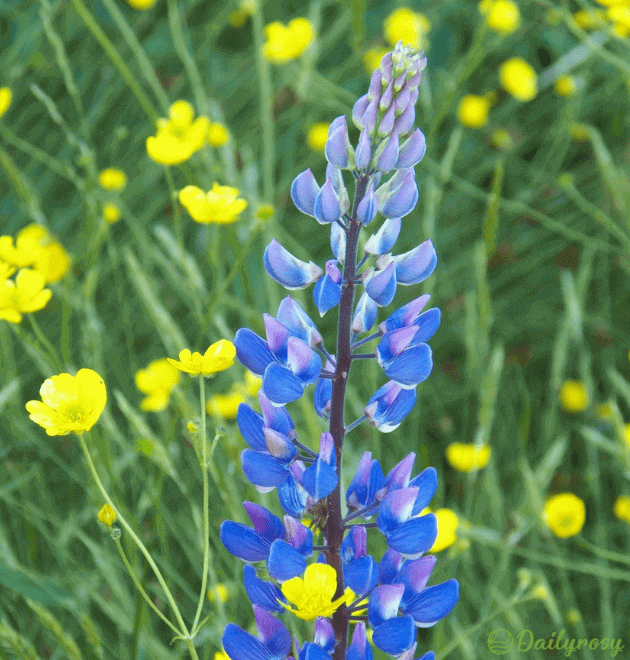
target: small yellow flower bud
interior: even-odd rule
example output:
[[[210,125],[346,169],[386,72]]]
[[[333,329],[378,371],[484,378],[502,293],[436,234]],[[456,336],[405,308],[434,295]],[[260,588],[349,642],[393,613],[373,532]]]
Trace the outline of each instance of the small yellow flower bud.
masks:
[[[533,68],[526,62],[519,58],[510,58],[500,66],[499,73],[501,84],[505,90],[518,100],[524,102],[531,100],[537,95],[537,77]]]
[[[561,493],[547,499],[545,505],[543,515],[544,520],[556,537],[561,538],[567,538],[579,534],[583,527],[585,520],[585,506],[583,500],[571,493]]]
[[[573,625],[579,623],[582,619],[580,612],[577,609],[573,608],[566,612],[566,618],[568,622]]]
[[[274,214],[275,210],[274,206],[270,204],[262,204],[258,206],[255,215],[255,217],[261,220],[267,220],[271,218]]]
[[[560,96],[568,96],[573,95],[577,91],[577,87],[575,79],[569,75],[565,75],[557,79],[554,85],[554,89],[556,93]]]
[[[117,222],[121,217],[121,212],[119,208],[114,204],[109,204],[104,205],[103,210],[103,217],[108,224],[113,224]]]
[[[12,94],[11,90],[7,87],[2,87],[0,90],[0,118],[4,115],[10,106],[12,99]]]
[[[108,504],[104,504],[98,514],[98,519],[100,522],[106,524],[109,528],[116,521],[117,517],[116,511]]]
[[[327,139],[329,127],[329,124],[325,122],[321,122],[316,124],[310,128],[307,134],[307,144],[310,149],[317,152],[323,153]]]
[[[461,100],[458,107],[458,120],[465,126],[476,129],[485,126],[487,122],[490,105],[489,101],[484,96],[466,95]]]
[[[115,191],[119,191],[125,188],[127,181],[126,174],[121,170],[117,168],[107,168],[100,173],[98,179],[100,186],[106,190]]]
[[[229,139],[229,131],[225,126],[217,122],[211,122],[208,127],[207,140],[210,145],[214,147],[220,147],[227,143]]]
[[[589,403],[588,394],[585,386],[581,381],[573,380],[567,380],[562,385],[560,389],[559,396],[560,405],[564,411],[575,414],[579,413],[586,409]]]

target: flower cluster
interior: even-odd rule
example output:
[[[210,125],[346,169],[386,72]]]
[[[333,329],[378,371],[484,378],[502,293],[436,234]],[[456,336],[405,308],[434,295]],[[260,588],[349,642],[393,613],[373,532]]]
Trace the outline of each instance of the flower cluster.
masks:
[[[220,538],[230,553],[245,562],[243,578],[259,632],[258,638],[233,624],[227,625],[221,642],[230,660],[280,659],[289,657],[292,646],[288,628],[276,617],[287,612],[315,624],[313,642],[296,643],[299,660],[367,660],[373,658],[367,626],[371,626],[371,643],[389,655],[411,660],[416,656],[416,628],[432,626],[452,610],[458,598],[458,582],[453,579],[427,587],[436,558],[428,553],[453,544],[458,517],[446,510],[440,511],[445,531],[438,545],[438,516],[427,509],[437,487],[437,472],[429,467],[412,477],[415,454],[411,453],[385,474],[370,452],[365,452],[345,494],[346,515],[341,514],[341,463],[344,435],[363,422],[392,433],[412,410],[416,400],[416,388],[432,371],[432,354],[428,342],[441,324],[439,308],[424,310],[431,296],[423,295],[390,313],[373,332],[379,309],[393,302],[398,286],[416,285],[431,275],[438,259],[431,239],[404,254],[393,253],[405,216],[412,212],[419,196],[413,167],[425,155],[425,136],[414,126],[415,104],[426,58],[399,42],[373,73],[369,90],[353,107],[353,120],[361,133],[356,147],[351,146],[345,115],[331,122],[323,150],[328,163],[325,182],[320,186],[309,168],[292,182],[291,195],[297,209],[329,227],[332,258],[322,267],[295,257],[275,239],[265,248],[264,265],[268,275],[291,291],[313,285],[313,301],[321,316],[338,307],[338,340],[335,352],[328,352],[315,322],[290,294],[281,301],[275,316],[263,314],[264,338],[246,327],[237,331],[234,341],[237,360],[261,379],[259,412],[246,402],[238,405],[237,425],[248,446],[240,455],[244,476],[261,494],[276,490],[285,516],[281,519],[260,504],[243,503],[252,526],[228,520],[222,524]],[[347,426],[344,421],[345,390],[353,360],[375,359],[387,381],[366,401],[362,416]],[[300,398],[312,384],[315,413],[328,422],[328,430],[321,433],[317,452],[302,442],[287,406]],[[368,548],[368,528],[376,528],[385,539],[388,550],[376,559]],[[362,257],[357,261],[359,234],[380,213],[385,220],[365,243]],[[357,187],[351,205],[343,171],[350,171]],[[358,347],[377,341],[372,353],[358,353]],[[320,531],[324,545],[314,546],[314,533]],[[350,616],[357,626],[349,640]],[[254,565],[262,562],[265,567],[262,576]],[[353,290],[364,289],[356,302]],[[422,660],[434,658],[430,651]]]

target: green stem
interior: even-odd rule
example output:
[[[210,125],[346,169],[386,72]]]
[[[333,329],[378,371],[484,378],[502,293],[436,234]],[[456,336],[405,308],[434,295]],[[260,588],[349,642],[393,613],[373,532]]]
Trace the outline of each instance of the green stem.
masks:
[[[181,631],[178,630],[159,610],[151,600],[143,588],[135,574],[125,554],[119,539],[115,539],[115,543],[123,562],[129,573],[136,587],[148,604],[156,613],[175,633],[179,635]]]
[[[55,368],[62,372],[63,366],[57,352],[48,340],[44,334],[36,321],[33,313],[28,314],[29,321],[38,340],[45,348],[52,359]]]
[[[189,634],[173,596],[164,579],[158,567],[145,546],[135,533],[116,507],[104,488],[102,483],[97,473],[86,443],[83,433],[78,433],[78,437],[90,471],[102,496],[116,514],[117,518],[142,552],[153,570],[177,619],[184,641],[188,642]]]
[[[201,373],[199,376],[200,394],[201,416],[202,467],[203,485],[203,541],[204,553],[202,583],[200,596],[196,614],[192,627],[192,635],[195,635],[201,614],[206,592],[208,570],[209,564],[209,505],[207,455],[206,420],[205,397],[205,378]]]
[[[169,189],[175,224],[175,229],[177,237],[178,243],[182,251],[184,251],[184,244],[182,230],[181,214],[178,202],[177,193],[171,171],[169,166],[164,167],[165,174]]]

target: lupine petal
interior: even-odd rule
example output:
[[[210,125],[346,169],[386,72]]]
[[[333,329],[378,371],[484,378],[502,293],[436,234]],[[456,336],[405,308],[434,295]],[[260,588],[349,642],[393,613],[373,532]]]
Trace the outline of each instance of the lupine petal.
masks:
[[[285,363],[287,356],[287,342],[291,332],[281,323],[268,314],[264,312],[263,317],[268,348],[279,362]]]
[[[273,660],[273,656],[262,643],[252,635],[243,630],[235,624],[230,623],[226,627],[222,636],[222,644],[225,651],[231,660]]]
[[[325,183],[317,195],[314,206],[315,218],[321,224],[330,224],[340,218],[342,214],[341,207],[331,179],[327,178]]]
[[[317,415],[325,419],[329,419],[330,415],[332,391],[332,380],[320,378],[315,385],[314,398],[314,407]]]
[[[429,239],[412,250],[404,254],[395,256],[394,261],[396,265],[396,278],[399,283],[405,285],[417,284],[429,277],[435,268],[437,263],[437,255],[431,239]]]
[[[310,168],[296,176],[291,185],[291,196],[295,205],[301,212],[315,218],[314,211],[315,199],[320,190],[320,188]]]
[[[425,343],[409,348],[393,359],[384,369],[385,374],[392,380],[405,389],[415,388],[420,383],[424,381],[430,375],[433,365],[431,348]]]
[[[322,337],[313,321],[299,304],[290,296],[286,296],[281,302],[278,309],[277,320],[289,329],[292,335],[301,339],[312,347],[318,346],[323,341]]]
[[[394,167],[398,159],[399,151],[399,139],[397,131],[393,131],[392,135],[386,143],[384,148],[378,157],[377,166],[378,170],[384,173],[390,172]]]
[[[357,218],[364,226],[370,223],[374,218],[378,210],[378,204],[374,190],[374,186],[373,182],[370,182],[364,196],[357,207]]]
[[[397,656],[412,646],[416,637],[416,631],[412,617],[407,616],[396,618],[386,622],[374,630],[372,640],[373,644],[386,653],[393,656]]]
[[[383,475],[381,467],[378,461],[371,458],[371,452],[365,452],[360,462],[356,473],[347,491],[346,496],[347,504],[349,508],[354,509],[362,508],[371,504],[375,501],[378,491],[382,488],[383,480]]]
[[[274,658],[282,659],[291,651],[291,637],[289,632],[285,626],[281,621],[264,610],[264,609],[254,605],[253,607],[256,624],[259,632],[259,638]]]
[[[371,647],[367,640],[365,621],[359,621],[356,625],[353,633],[351,645],[348,648],[346,660],[373,660],[373,655]]]
[[[437,517],[433,514],[428,514],[419,518],[411,518],[405,522],[396,529],[386,535],[388,545],[405,557],[409,559],[414,559],[419,557],[430,549],[433,545],[437,536]]]
[[[420,343],[426,343],[435,333],[439,327],[441,319],[441,312],[439,308],[431,308],[416,318],[412,325],[418,329],[410,345],[411,347]]]
[[[276,516],[263,506],[246,500],[243,505],[251,521],[255,531],[271,543],[277,539],[285,539],[286,532],[282,520]]]
[[[335,260],[331,260],[326,263],[326,274],[316,282],[313,292],[313,296],[315,304],[322,317],[328,311],[338,305],[341,297],[341,274],[337,268]]]
[[[335,639],[334,629],[331,623],[325,617],[317,617],[315,624],[314,631],[313,643],[328,651],[334,651]]]
[[[398,528],[403,523],[410,518],[415,500],[418,494],[418,489],[411,487],[407,487],[388,492],[381,502],[377,522],[378,529],[383,533],[386,534]]]
[[[297,337],[290,337],[288,340],[287,365],[293,374],[303,383],[315,383],[319,377],[321,370],[321,359],[317,352],[312,349],[309,345]]]
[[[341,556],[343,562],[347,563],[359,558],[366,556],[367,552],[367,529],[362,525],[354,525],[349,531],[342,543]]]
[[[348,137],[348,133],[346,119],[345,115],[338,117],[330,124],[328,136],[324,150],[327,161],[337,167],[341,169],[348,167],[349,163],[349,155],[351,152],[351,148]]]
[[[284,524],[287,531],[287,539],[296,550],[305,557],[309,557],[312,555],[313,543],[313,535],[310,529],[291,516],[284,516]]]
[[[430,294],[423,295],[400,308],[393,313],[384,321],[379,326],[379,331],[384,334],[402,327],[408,326],[413,324],[415,320],[430,298]]]
[[[394,125],[396,120],[396,116],[395,112],[396,108],[392,103],[379,124],[377,131],[377,135],[381,137],[385,137],[390,135],[394,129]]]
[[[424,134],[417,128],[400,147],[398,159],[395,165],[396,169],[406,168],[415,166],[424,156],[426,151],[426,140]]]
[[[233,344],[236,348],[236,357],[245,367],[258,376],[262,376],[267,366],[274,361],[274,357],[264,340],[255,333],[247,328],[241,328],[236,333]]]
[[[276,363],[272,363],[267,368],[263,377],[263,383],[262,388],[265,394],[271,402],[276,405],[284,405],[298,399],[302,396],[304,389],[303,385],[299,378],[288,369]]]
[[[341,170],[330,163],[328,163],[326,167],[326,177],[330,179],[338,198],[342,213],[344,213],[348,211],[350,207],[350,203],[348,193],[341,172]]]
[[[266,559],[269,553],[270,542],[257,533],[251,528],[239,523],[227,520],[221,524],[220,531],[220,537],[222,542],[229,552],[240,559],[246,562],[254,562]]]
[[[378,305],[364,292],[358,302],[355,309],[351,329],[353,333],[362,334],[370,330],[374,324],[376,320],[378,312]]]
[[[269,612],[283,612],[282,606],[278,603],[278,599],[286,603],[286,600],[280,589],[272,582],[264,581],[257,577],[255,568],[249,564],[245,564],[243,574],[243,581],[246,593],[251,602]]]
[[[379,565],[379,578],[381,583],[385,584],[389,584],[393,583],[403,563],[404,559],[399,553],[389,548],[388,549],[383,556]]]
[[[367,129],[371,132],[374,128],[376,124],[378,118],[379,106],[379,98],[375,98],[371,100],[361,118],[363,124],[363,128]]]
[[[404,585],[400,584],[394,584],[392,585],[382,585],[375,588],[370,595],[368,609],[368,618],[370,625],[374,628],[391,619],[397,616],[398,611],[401,599],[404,592]]]
[[[399,235],[402,222],[400,218],[386,219],[376,234],[372,235],[365,244],[364,251],[367,253],[379,256],[389,253],[394,245]]]
[[[406,608],[406,612],[412,616],[417,626],[423,628],[431,626],[450,613],[455,606],[457,602],[459,594],[459,585],[457,580],[452,579],[445,582],[425,589],[409,601]]]
[[[414,209],[418,199],[418,190],[413,172],[408,172],[394,193],[385,201],[383,205],[379,204],[379,208],[381,212],[385,217],[390,218],[404,217]],[[398,170],[402,172],[406,170]]]
[[[406,416],[411,412],[416,400],[416,394],[415,389],[404,389],[392,381],[389,381],[371,397],[364,411],[371,425],[386,433],[395,430]]]
[[[297,448],[289,438],[283,434],[265,426],[264,431],[264,435],[266,443],[266,449],[271,456],[282,463],[288,463],[294,458],[297,452]],[[286,475],[282,475],[282,481]]]
[[[242,403],[238,405],[237,414],[237,424],[242,435],[245,440],[251,448],[257,451],[266,451],[266,446],[263,428],[264,424],[262,415],[253,410],[249,405]]]
[[[299,656],[299,660],[332,660],[331,655],[325,650],[318,645],[313,643],[305,643],[305,644]]]
[[[385,479],[385,486],[390,492],[396,489],[405,488],[408,486],[412,486],[415,484],[409,484],[411,474],[416,455],[414,452],[411,452],[391,469]]]
[[[307,263],[296,258],[289,252],[274,238],[271,243],[266,248],[263,259],[264,265],[267,272],[272,278],[281,284],[286,288],[291,290],[305,288],[322,276],[323,272],[317,265],[312,262]]]
[[[345,585],[350,587],[354,593],[360,596],[370,593],[378,583],[379,577],[378,565],[374,559],[370,556],[365,556],[354,560],[347,564],[344,569],[344,579]]]
[[[396,120],[393,127],[399,134],[404,135],[408,133],[413,128],[415,120],[415,106],[410,102],[400,116]],[[411,98],[413,98],[412,94]]]
[[[241,454],[241,458],[242,468],[248,481],[253,484],[265,488],[273,488],[279,485],[286,477],[286,467],[272,456],[265,453],[254,451],[250,449],[245,449]]]
[[[346,233],[342,227],[340,227],[338,223],[333,223],[331,226],[331,248],[334,255],[339,263],[343,264],[345,259],[346,241]]]
[[[371,157],[371,147],[370,130],[367,126],[361,130],[355,153],[355,160],[357,169],[362,170],[368,167]]]
[[[289,472],[285,481],[278,486],[277,490],[279,500],[283,510],[292,517],[299,518],[305,510],[308,496],[306,492],[297,482],[293,474]]]
[[[279,582],[283,582],[298,576],[302,574],[306,568],[306,560],[303,555],[296,550],[291,544],[281,540],[276,540],[271,545],[267,561],[267,567],[270,575]]]
[[[319,458],[314,461],[313,465],[306,469],[302,477],[302,485],[306,490],[314,499],[318,500],[328,496],[334,490],[338,483],[338,477],[335,470]]]
[[[369,296],[380,306],[388,306],[392,301],[396,292],[396,278],[394,262],[390,262],[388,266],[381,271],[372,273],[365,281],[365,289]]]
[[[417,487],[419,489],[412,513],[412,517],[418,515],[423,509],[427,507],[434,495],[438,485],[437,471],[432,467],[428,467],[417,476],[410,481],[409,486]]]
[[[355,126],[360,130],[363,128],[363,124],[362,117],[368,106],[370,102],[369,94],[365,94],[358,99],[355,103],[353,107],[353,111],[352,115]]]
[[[284,407],[276,406],[270,402],[261,388],[258,395],[261,407],[264,426],[268,427],[292,439],[296,439],[295,425],[290,415]],[[265,444],[264,450],[267,449]]]
[[[385,333],[374,351],[378,362],[381,367],[388,365],[399,355],[408,348],[416,334],[417,330],[414,326],[400,328],[391,332]]]
[[[401,608],[404,610],[411,598],[418,594],[425,588],[436,562],[435,556],[429,555],[413,561],[406,561],[399,572],[396,577],[396,581],[405,585],[405,590],[401,604]]]

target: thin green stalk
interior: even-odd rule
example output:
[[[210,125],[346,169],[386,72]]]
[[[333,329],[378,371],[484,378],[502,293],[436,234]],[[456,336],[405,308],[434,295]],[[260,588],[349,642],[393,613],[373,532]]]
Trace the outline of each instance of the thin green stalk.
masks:
[[[195,635],[205,599],[207,580],[209,561],[209,504],[207,454],[206,421],[205,398],[205,377],[201,373],[199,376],[200,396],[201,414],[201,426],[202,458],[201,462],[203,481],[203,545],[204,549],[203,570],[201,591],[197,610],[192,627],[192,635]]]
[[[180,210],[177,199],[177,193],[171,171],[169,166],[164,167],[165,174],[169,189],[175,224],[175,229],[177,237],[178,243],[182,251],[184,250],[184,245],[182,229],[181,211]]]
[[[36,321],[33,313],[28,314],[29,321],[37,338],[46,349],[53,361],[55,368],[61,371],[63,366],[57,352],[44,334]]]
[[[155,605],[143,588],[135,574],[124,552],[120,539],[116,538],[115,543],[123,562],[129,573],[136,587],[148,604],[156,613],[175,633],[179,635],[181,631],[180,631],[173,625],[171,621],[166,618]]]
[[[96,470],[88,449],[83,432],[77,434],[90,471],[102,496],[116,514],[117,518],[142,552],[153,570],[177,619],[184,641],[189,641],[189,633],[172,594],[165,581],[158,567],[145,546],[135,533],[116,507],[104,488]]]

